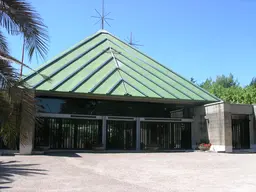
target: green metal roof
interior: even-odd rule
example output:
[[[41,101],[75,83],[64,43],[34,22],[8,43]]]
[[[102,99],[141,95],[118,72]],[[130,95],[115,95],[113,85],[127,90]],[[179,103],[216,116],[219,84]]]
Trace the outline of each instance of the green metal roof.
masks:
[[[101,30],[92,36],[86,39],[42,66],[37,70],[40,74],[48,76],[47,80],[37,73],[32,73],[24,79],[31,87],[38,91],[49,91],[64,92],[85,93],[120,96],[127,96],[146,97],[185,100],[193,100],[205,102],[218,101],[219,99],[162,65],[114,36],[105,30]]]

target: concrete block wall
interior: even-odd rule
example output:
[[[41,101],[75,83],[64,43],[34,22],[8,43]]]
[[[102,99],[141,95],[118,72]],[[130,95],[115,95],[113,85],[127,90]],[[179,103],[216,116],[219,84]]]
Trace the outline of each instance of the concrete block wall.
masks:
[[[211,150],[215,151],[232,152],[232,115],[249,115],[250,125],[249,123],[250,137],[250,151],[256,151],[256,143],[255,119],[255,114],[252,105],[236,104],[230,104],[222,102],[218,102],[218,103],[209,104],[204,106],[205,107],[205,111],[207,122],[207,127],[209,139],[212,144]]]
[[[20,151],[19,149],[20,154],[25,155],[27,155],[32,154],[34,141],[35,127],[35,118],[31,117],[31,113],[32,114],[36,112],[36,110],[35,108],[31,108],[27,102],[22,102],[22,113],[20,133]],[[31,97],[29,96],[23,95],[23,97]],[[32,92],[31,94],[33,94]]]
[[[225,112],[226,108],[226,104],[224,104],[224,126],[225,126],[224,131],[225,137],[224,135],[225,139],[225,151],[228,152],[232,152],[232,147],[233,149],[232,144],[232,116],[230,112],[226,111]]]
[[[221,152],[219,151],[228,152],[232,152],[232,135],[231,120],[231,116],[229,113],[225,112],[225,103],[221,102],[217,102],[219,103],[216,103],[205,105],[205,111],[207,124],[208,136],[210,141],[212,145],[211,150],[214,151]]]
[[[249,104],[231,104],[225,103],[225,111],[230,112],[233,114],[246,114],[248,115],[253,114],[253,106]]]

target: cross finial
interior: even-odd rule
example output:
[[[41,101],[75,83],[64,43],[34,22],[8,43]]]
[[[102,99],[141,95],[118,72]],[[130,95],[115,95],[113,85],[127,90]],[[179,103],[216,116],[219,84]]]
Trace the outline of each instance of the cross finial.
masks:
[[[125,41],[132,46],[136,46],[134,47],[139,46],[144,46],[140,44],[136,44],[140,41],[134,41],[133,35],[131,31],[130,36],[131,37],[127,40]]]
[[[106,17],[110,14],[110,12],[106,14],[105,13],[105,9],[104,0],[102,0],[102,13],[100,13],[96,8],[95,10],[98,15],[99,16],[93,16],[91,17],[100,19],[95,23],[95,25],[99,23],[100,21],[101,23],[101,28],[103,31],[104,27],[104,24],[107,23],[107,25],[111,27],[107,20],[114,20],[111,18]]]

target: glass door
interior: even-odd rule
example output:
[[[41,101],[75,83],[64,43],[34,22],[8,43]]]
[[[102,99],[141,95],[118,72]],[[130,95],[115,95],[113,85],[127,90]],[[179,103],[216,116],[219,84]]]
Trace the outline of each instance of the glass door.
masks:
[[[108,120],[107,123],[107,139],[106,148],[110,150],[135,150],[136,148],[136,122],[134,121],[128,121],[112,120]]]

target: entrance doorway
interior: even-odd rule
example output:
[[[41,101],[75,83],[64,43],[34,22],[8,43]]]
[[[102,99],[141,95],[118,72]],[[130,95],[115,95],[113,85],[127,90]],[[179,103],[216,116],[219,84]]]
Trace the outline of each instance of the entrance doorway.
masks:
[[[107,120],[107,136],[106,149],[109,150],[135,150],[136,148],[136,121],[129,121],[111,120]]]
[[[36,126],[35,139],[35,148],[45,147],[49,147],[51,149],[92,149],[92,145],[102,144],[102,120],[77,119],[61,118],[51,118],[46,117],[41,119],[42,126]]]
[[[167,150],[170,149],[190,149],[192,148],[191,143],[191,123],[169,122],[141,122],[141,149],[147,149],[148,147],[153,145],[159,149]]]
[[[250,140],[249,123],[249,116],[247,115],[245,116],[233,116],[232,119],[232,141],[233,149],[249,149],[250,147]]]

